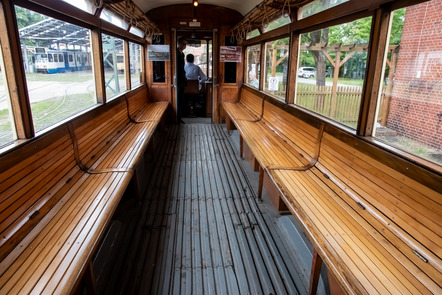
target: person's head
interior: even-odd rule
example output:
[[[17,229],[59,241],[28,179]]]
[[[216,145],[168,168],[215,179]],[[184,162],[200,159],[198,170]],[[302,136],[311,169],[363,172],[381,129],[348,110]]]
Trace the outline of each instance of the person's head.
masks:
[[[189,63],[193,63],[194,61],[194,55],[189,53],[189,54],[186,55],[186,61]]]
[[[183,37],[178,37],[177,42],[177,47],[181,52],[185,49],[187,44],[187,40]]]

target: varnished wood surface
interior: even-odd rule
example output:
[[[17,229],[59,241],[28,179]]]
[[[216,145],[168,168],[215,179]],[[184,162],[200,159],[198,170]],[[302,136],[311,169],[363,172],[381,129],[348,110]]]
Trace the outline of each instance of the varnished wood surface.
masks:
[[[281,243],[275,225],[254,195],[225,130],[220,125],[198,124],[186,124],[169,129],[167,137],[160,145],[161,154],[153,164],[152,172],[145,181],[149,182],[148,190],[141,204],[129,201],[116,212],[115,220],[108,235],[116,237],[110,240],[106,247],[108,258],[97,257],[96,271],[99,294],[290,294],[298,294],[295,284],[297,274]],[[301,288],[300,295],[305,293]]]

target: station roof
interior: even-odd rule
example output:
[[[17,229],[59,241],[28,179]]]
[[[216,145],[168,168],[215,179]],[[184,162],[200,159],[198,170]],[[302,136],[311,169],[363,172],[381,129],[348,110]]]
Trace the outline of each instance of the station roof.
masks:
[[[23,28],[19,30],[20,37],[21,39],[36,40],[36,41],[41,40],[48,41],[52,43],[63,43],[67,45],[71,45],[90,46],[89,30],[85,28],[81,27],[56,19],[49,18],[43,20],[39,22]]]

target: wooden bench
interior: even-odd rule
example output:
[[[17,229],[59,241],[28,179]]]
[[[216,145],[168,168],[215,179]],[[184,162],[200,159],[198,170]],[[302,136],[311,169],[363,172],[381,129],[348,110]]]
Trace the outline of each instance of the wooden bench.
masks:
[[[239,120],[257,121],[262,117],[264,98],[259,92],[253,91],[242,87],[239,101],[235,102],[231,102],[223,101],[222,106],[225,114],[226,126],[229,131],[234,129]]]
[[[304,151],[312,151],[312,139],[319,135],[315,142],[319,144],[318,152],[305,170],[294,166],[277,167],[268,159],[260,162],[281,193],[281,197],[302,226],[315,248],[309,292],[315,293],[322,261],[326,263],[328,269],[334,276],[345,293],[372,294],[442,294],[442,214],[441,173],[422,168],[328,124],[321,136],[316,127],[307,128],[307,124],[290,122],[290,113],[283,114],[283,110],[266,101],[264,107],[263,122],[239,122],[239,131],[256,157],[274,157],[274,149],[284,145],[289,139]],[[281,142],[268,144],[270,136],[263,136],[265,127],[250,127],[251,123],[257,126],[268,121],[269,128],[279,135]],[[290,164],[290,159],[281,159],[286,164]],[[289,128],[297,125],[297,133]],[[277,141],[278,137],[273,135],[272,140]]]
[[[314,127],[295,117],[289,114],[270,102],[264,100],[262,104],[262,114],[258,119],[256,116],[256,109],[260,102],[261,98],[256,93],[256,91],[243,88],[241,92],[241,99],[239,103],[235,104],[223,104],[224,109],[238,130],[240,135],[240,156],[243,157],[243,141],[245,141],[252,152],[257,162],[260,175],[259,178],[258,197],[261,197],[263,184],[264,169],[287,168],[304,170],[310,168],[312,164],[316,161],[319,149],[319,138],[321,137],[322,129],[321,125]]]
[[[137,164],[158,122],[133,123],[129,118],[125,98],[119,98],[78,118],[67,124],[63,124],[42,137],[38,138],[24,146],[1,157],[0,176],[0,224],[2,236],[0,247],[0,294],[34,293],[38,294],[61,293],[72,293],[77,288],[81,278],[89,279],[89,288],[93,290],[93,275],[90,261],[114,212],[134,173]]]

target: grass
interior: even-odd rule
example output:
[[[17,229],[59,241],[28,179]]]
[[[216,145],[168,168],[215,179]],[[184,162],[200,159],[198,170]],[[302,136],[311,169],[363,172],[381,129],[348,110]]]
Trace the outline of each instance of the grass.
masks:
[[[389,145],[397,148],[404,151],[430,161],[440,165],[442,165],[442,156],[437,156],[437,154],[441,154],[437,150],[415,140],[406,137],[404,136],[399,135],[395,136],[377,136],[376,138],[384,142]]]
[[[84,82],[91,81],[91,79],[93,79],[92,71],[83,71],[79,72],[71,72],[51,74],[35,73],[30,73],[26,74],[27,81],[34,81],[57,82]]]
[[[65,97],[56,97],[37,102],[31,104],[31,108],[33,117],[35,130],[40,131],[54,124],[72,116],[88,108],[96,103],[92,95],[88,93],[69,95]]]

